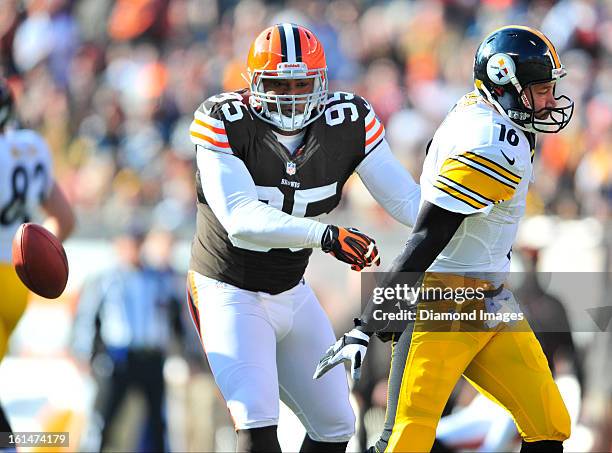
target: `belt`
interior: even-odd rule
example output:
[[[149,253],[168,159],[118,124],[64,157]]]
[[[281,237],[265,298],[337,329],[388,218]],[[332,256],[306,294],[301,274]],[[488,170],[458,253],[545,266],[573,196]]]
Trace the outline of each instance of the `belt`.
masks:
[[[500,294],[502,291],[504,287],[504,286],[502,283],[497,289],[493,290],[484,291],[483,294],[485,298],[492,298]]]

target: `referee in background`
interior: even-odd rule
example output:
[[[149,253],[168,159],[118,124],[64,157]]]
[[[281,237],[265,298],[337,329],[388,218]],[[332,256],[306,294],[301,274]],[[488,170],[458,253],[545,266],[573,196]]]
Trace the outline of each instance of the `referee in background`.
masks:
[[[181,281],[167,263],[155,263],[154,267],[143,260],[144,230],[137,227],[130,227],[127,232],[115,238],[114,243],[118,261],[113,267],[86,283],[81,294],[73,331],[73,346],[75,355],[83,361],[91,362],[93,373],[100,386],[95,409],[95,423],[101,424],[99,450],[112,447],[109,435],[112,423],[129,389],[133,388],[142,391],[146,402],[148,418],[145,440],[139,451],[167,451],[166,430],[164,415],[165,384],[163,374],[163,365],[173,333],[182,338],[184,330],[180,318],[180,291],[177,283]]]

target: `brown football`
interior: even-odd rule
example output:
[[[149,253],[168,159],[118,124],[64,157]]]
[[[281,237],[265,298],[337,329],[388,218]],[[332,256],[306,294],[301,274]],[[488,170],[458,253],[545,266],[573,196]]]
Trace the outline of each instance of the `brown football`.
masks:
[[[45,298],[54,299],[60,296],[64,290],[67,282],[69,271],[67,257],[63,246],[53,234],[40,225],[32,223],[25,223],[20,226],[13,239],[12,248],[13,265],[22,282],[33,292]]]

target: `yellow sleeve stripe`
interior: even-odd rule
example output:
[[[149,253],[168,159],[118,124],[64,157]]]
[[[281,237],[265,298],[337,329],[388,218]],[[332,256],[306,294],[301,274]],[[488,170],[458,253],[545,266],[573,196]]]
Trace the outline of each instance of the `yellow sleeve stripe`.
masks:
[[[437,178],[446,178],[458,186],[465,188],[475,195],[493,203],[509,199],[515,194],[515,186],[501,180],[497,178],[494,174],[486,172],[480,169],[468,160],[463,161],[454,158],[450,158],[445,161],[440,170],[440,174]]]
[[[446,184],[463,193],[467,196],[474,198],[485,204],[492,204],[497,202],[498,200],[494,198],[489,198],[474,190],[475,189],[464,185],[466,182],[464,178],[461,183],[449,177],[443,175],[439,175],[437,180]],[[481,189],[480,185],[478,188]],[[479,177],[481,175],[476,175]]]
[[[437,180],[434,184],[435,187],[451,196],[452,197],[466,204],[475,209],[481,209],[487,206],[486,204],[482,203],[475,199],[460,192],[441,181]]]
[[[481,156],[471,152],[466,152],[460,156],[462,156],[475,162],[476,162],[494,172],[500,175],[517,184],[520,182],[521,178],[517,175],[504,167],[493,161],[483,156]]]
[[[455,158],[451,158],[448,160],[459,162],[459,168],[470,173],[474,173],[474,170],[485,175],[494,180],[510,188],[515,189],[517,185],[513,182],[503,177],[498,173],[493,172],[490,169],[462,156]]]

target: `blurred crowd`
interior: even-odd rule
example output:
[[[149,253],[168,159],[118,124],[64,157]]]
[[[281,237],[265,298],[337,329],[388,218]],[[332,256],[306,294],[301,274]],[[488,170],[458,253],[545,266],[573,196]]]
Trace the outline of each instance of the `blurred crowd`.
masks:
[[[90,237],[109,236],[136,212],[139,217],[190,238],[194,218],[193,149],[187,133],[194,109],[209,95],[244,87],[245,58],[252,39],[268,24],[288,20],[309,26],[325,44],[332,90],[353,91],[367,98],[385,124],[393,151],[418,178],[427,141],[450,107],[471,85],[473,56],[477,43],[487,33],[504,24],[517,23],[539,27],[553,40],[570,74],[559,86],[576,101],[575,117],[564,134],[546,136],[540,139],[535,188],[531,193],[529,213],[550,213],[566,218],[594,216],[604,220],[611,209],[612,185],[612,3],[605,1],[583,0],[498,0],[378,1],[356,0],[265,2],[252,0],[3,0],[0,21],[0,65],[17,95],[21,123],[42,131],[54,152],[57,175],[80,214],[80,236]],[[362,213],[375,208],[371,201],[355,195],[343,209],[357,203]]]
[[[154,229],[167,231],[186,244],[195,231],[194,150],[187,131],[195,109],[208,96],[245,87],[246,54],[254,37],[269,24],[285,21],[299,23],[313,30],[326,47],[331,90],[352,91],[368,99],[384,124],[392,150],[418,180],[426,144],[449,109],[472,85],[473,56],[478,43],[489,31],[511,23],[538,27],[551,38],[569,72],[558,88],[576,102],[574,118],[563,133],[540,136],[535,161],[535,182],[528,198],[528,216],[565,220],[592,218],[585,231],[598,230],[597,243],[609,255],[596,270],[611,269],[612,231],[612,2],[605,0],[327,0],[262,1],[255,0],[0,0],[0,75],[7,78],[16,96],[20,124],[41,131],[53,151],[56,178],[74,204],[78,218],[77,238],[89,240],[113,238],[127,229],[134,218]],[[358,273],[347,273],[342,279],[329,279],[341,267],[316,253],[308,276],[338,330],[356,314],[359,297]],[[391,221],[353,178],[337,215],[385,240],[381,248],[388,264],[407,234]],[[385,376],[376,376],[361,397],[371,399],[367,406],[384,405]],[[370,360],[388,371],[388,352],[382,351]],[[562,241],[570,256],[575,230],[567,230]],[[584,250],[586,243],[578,241],[576,247]]]

